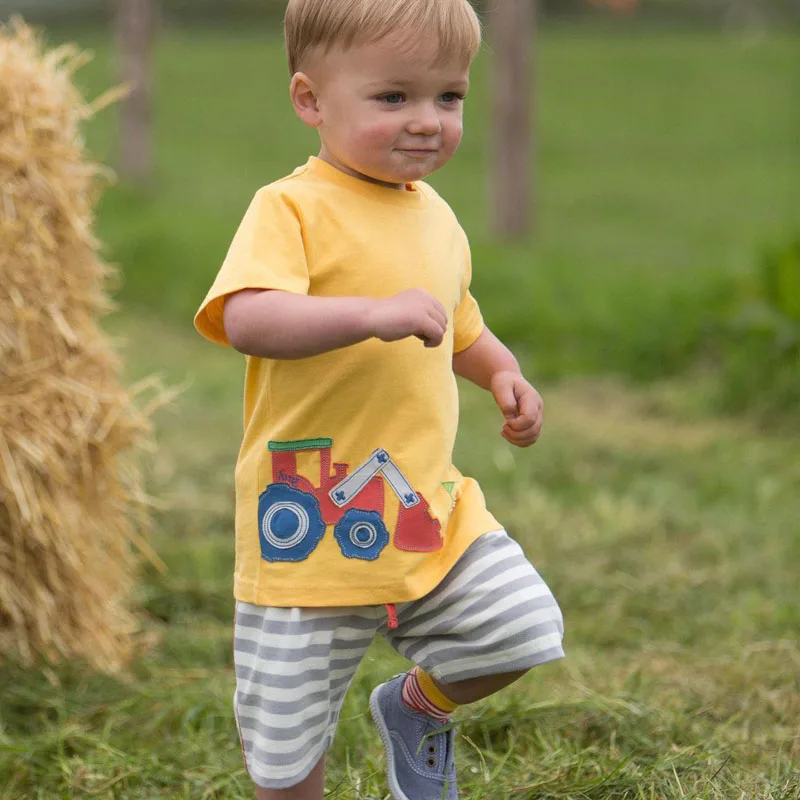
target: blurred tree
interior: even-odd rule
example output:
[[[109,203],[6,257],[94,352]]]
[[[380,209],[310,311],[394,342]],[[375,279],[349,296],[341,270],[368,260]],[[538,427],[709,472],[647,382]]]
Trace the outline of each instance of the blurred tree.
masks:
[[[639,7],[639,0],[589,0],[590,4],[596,6],[609,9],[615,13],[620,14],[631,14],[637,11]]]
[[[532,222],[533,202],[532,126],[533,86],[531,57],[536,25],[536,0],[497,0],[489,12],[489,38],[494,54],[492,72],[492,95],[494,107],[492,117],[492,134],[490,138],[490,192],[494,232],[502,238],[521,237],[528,233]]]
[[[117,13],[116,26],[119,66],[122,81],[131,87],[130,93],[122,103],[120,120],[119,169],[123,178],[138,184],[146,184],[153,176],[153,163],[151,133],[151,78],[150,63],[155,26],[156,0],[117,0]]]
[[[743,14],[747,23],[754,14],[759,22],[771,26],[800,23],[800,2],[796,0],[645,0],[536,0],[540,19],[571,19],[575,21],[588,21],[615,9],[623,13],[635,13],[644,22],[655,25],[666,23],[716,25],[738,21]],[[288,0],[158,0],[159,20],[169,27],[191,24],[220,25],[250,25],[256,23],[279,26]],[[119,0],[0,0],[0,20],[6,20],[10,14],[17,13],[37,24],[67,24],[72,31],[82,24],[106,22]],[[485,19],[498,0],[471,0]]]

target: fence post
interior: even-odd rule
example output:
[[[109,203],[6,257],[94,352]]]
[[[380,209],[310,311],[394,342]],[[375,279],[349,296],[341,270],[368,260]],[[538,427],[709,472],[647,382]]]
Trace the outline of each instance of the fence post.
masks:
[[[494,233],[502,238],[520,238],[529,233],[533,217],[534,195],[534,169],[532,150],[534,92],[531,57],[536,25],[536,0],[494,0],[489,22],[489,40],[493,53],[492,82],[493,113],[490,140],[490,197]]]
[[[118,63],[122,81],[131,85],[131,92],[122,103],[120,111],[119,170],[124,179],[143,185],[152,178],[153,170],[151,119],[151,77],[150,64],[155,24],[155,13],[154,0],[117,0],[116,30],[118,53]]]

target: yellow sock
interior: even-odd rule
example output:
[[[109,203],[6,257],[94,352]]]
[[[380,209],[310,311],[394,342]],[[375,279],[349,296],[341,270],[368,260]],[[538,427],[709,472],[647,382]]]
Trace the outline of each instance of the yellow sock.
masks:
[[[451,713],[457,709],[459,705],[448,698],[443,694],[429,674],[420,668],[416,667],[418,681],[422,690],[428,699],[438,707],[447,712]]]
[[[431,676],[419,667],[415,667],[408,675],[402,690],[402,699],[411,709],[435,718],[444,721],[458,708],[458,704],[453,702],[442,693]]]

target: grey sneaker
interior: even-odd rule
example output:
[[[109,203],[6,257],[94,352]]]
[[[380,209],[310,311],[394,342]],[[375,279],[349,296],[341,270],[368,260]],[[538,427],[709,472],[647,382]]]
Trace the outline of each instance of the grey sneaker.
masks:
[[[388,785],[394,800],[458,800],[458,795],[454,756],[454,731],[452,727],[445,731],[435,732],[444,725],[424,714],[414,712],[402,701],[401,692],[406,675],[401,674],[375,688],[370,696],[370,711],[385,747]]]

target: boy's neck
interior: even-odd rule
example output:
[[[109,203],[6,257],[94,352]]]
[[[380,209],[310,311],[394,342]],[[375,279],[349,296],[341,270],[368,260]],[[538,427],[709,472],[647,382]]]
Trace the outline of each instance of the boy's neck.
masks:
[[[407,184],[386,182],[361,173],[338,161],[327,149],[324,144],[322,144],[318,157],[321,160],[342,172],[350,176],[376,185],[383,186],[390,189],[403,191],[408,189]]]

